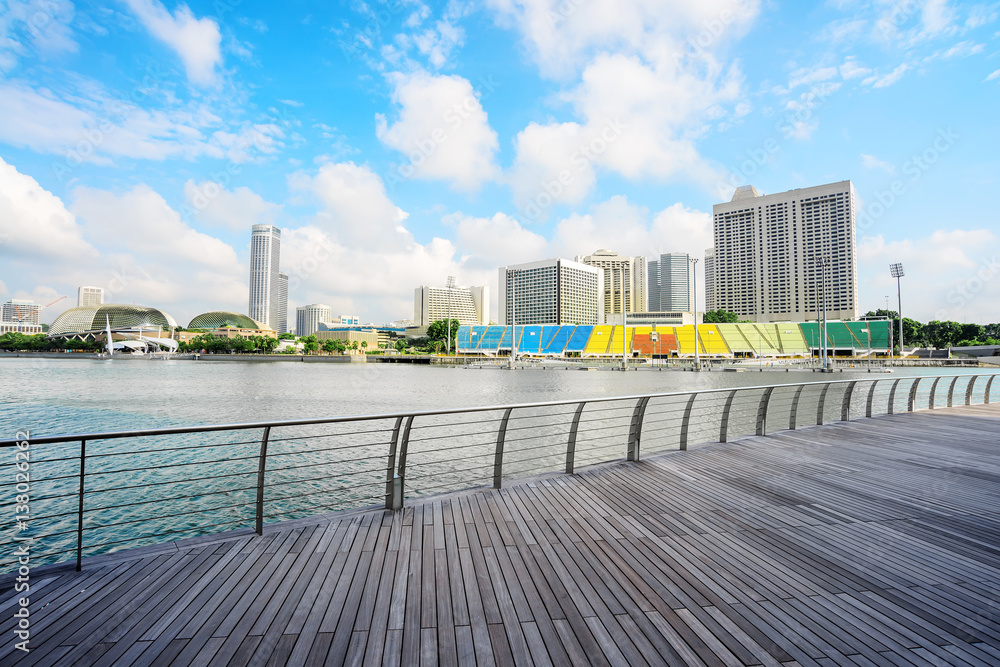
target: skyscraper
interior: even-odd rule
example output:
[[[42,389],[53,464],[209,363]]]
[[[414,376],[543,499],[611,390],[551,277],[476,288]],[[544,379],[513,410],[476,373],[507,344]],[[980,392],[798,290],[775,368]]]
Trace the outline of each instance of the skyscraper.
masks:
[[[282,333],[278,328],[280,288],[279,279],[280,243],[281,234],[280,229],[272,225],[257,224],[252,226],[250,256],[249,299],[248,315],[253,319]],[[287,282],[286,284],[286,305],[287,303]]]
[[[601,324],[604,318],[603,295],[603,270],[576,262],[557,258],[499,268],[499,324]]]
[[[715,306],[757,322],[798,322],[817,319],[825,305],[829,319],[857,319],[858,309],[855,232],[854,185],[849,180],[764,196],[751,186],[739,186],[730,201],[713,206],[715,249]]]
[[[280,334],[288,332],[288,275],[279,272],[278,277],[278,283],[277,296],[273,304],[272,319],[272,327]]]
[[[104,304],[104,290],[102,287],[88,286],[82,286],[78,288],[78,307],[91,306],[98,306]]]
[[[12,299],[2,305],[2,311],[0,311],[0,319],[5,322],[18,322],[39,325],[39,315],[42,305],[29,300],[16,299]]]
[[[693,281],[689,253],[664,253],[656,260],[649,260],[648,265],[649,289],[649,310],[659,312],[693,312],[692,295]]]
[[[321,322],[330,322],[333,320],[331,307],[324,304],[310,304],[305,306],[301,306],[296,309],[296,320],[295,335],[300,337],[309,335],[319,330],[319,326]]]
[[[577,262],[598,268],[603,271],[603,298],[605,315],[622,313],[624,308],[625,313],[643,312],[647,311],[646,262],[645,257],[629,257],[604,249],[600,249],[588,256],[579,256],[575,258]]]
[[[705,249],[704,264],[704,280],[705,310],[710,311],[717,310],[715,291],[715,252],[714,248]]]
[[[451,288],[443,287],[420,286],[414,290],[414,315],[413,320],[416,326],[428,326],[437,320],[446,320],[449,314],[462,325],[489,325],[490,300],[488,286],[456,287]]]

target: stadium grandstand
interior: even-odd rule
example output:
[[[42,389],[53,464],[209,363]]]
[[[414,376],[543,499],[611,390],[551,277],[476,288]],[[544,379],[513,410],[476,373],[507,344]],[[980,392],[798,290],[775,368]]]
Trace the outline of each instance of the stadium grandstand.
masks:
[[[685,358],[695,356],[696,336],[694,326],[639,325],[623,327],[619,325],[512,325],[460,326],[457,338],[457,351],[461,355],[509,356],[513,340],[517,340],[517,355],[524,357],[543,357],[620,358],[624,351],[632,357]],[[697,353],[707,358],[806,358],[817,355],[821,345],[820,327],[816,322],[759,324],[751,323],[697,325]],[[883,320],[864,322],[827,322],[826,337],[828,353],[839,357],[862,358],[868,355],[870,334],[872,355],[886,355],[889,349],[889,321]]]

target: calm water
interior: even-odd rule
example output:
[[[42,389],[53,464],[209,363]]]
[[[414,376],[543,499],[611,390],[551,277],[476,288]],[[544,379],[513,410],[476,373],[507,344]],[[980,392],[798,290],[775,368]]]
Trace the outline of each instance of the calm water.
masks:
[[[30,429],[33,436],[194,425],[377,414],[721,388],[860,378],[979,373],[980,369],[906,369],[891,375],[870,375],[861,369],[828,375],[799,370],[732,373],[644,369],[633,372],[528,369],[516,371],[414,365],[125,360],[0,359],[0,438]],[[252,525],[261,428],[244,431],[88,442],[85,543],[88,554]],[[368,422],[274,429],[269,447],[264,519],[274,521],[381,503],[385,489],[386,460],[394,419]],[[415,420],[407,462],[407,497],[492,483],[492,467],[500,410],[460,417],[446,416]],[[31,450],[31,535],[39,538],[39,562],[73,558],[76,542],[79,442],[33,446]],[[509,426],[504,461],[505,477],[514,478],[563,468],[572,406],[518,411]],[[582,418],[576,457],[577,466],[621,457],[634,401],[589,404]],[[650,403],[642,438],[644,451],[675,447],[681,399],[656,399]],[[720,396],[700,403],[692,415],[692,443],[716,440]],[[0,486],[0,512],[14,516],[14,451],[4,450]],[[756,403],[734,407],[733,421],[752,431]],[[0,546],[12,554],[13,525],[0,526]],[[816,396],[799,406],[803,414],[816,413]],[[0,555],[0,570],[8,570],[8,561]],[[830,394],[834,412],[840,402]],[[771,404],[789,399],[790,391]]]
[[[88,360],[0,359],[0,433],[9,438],[18,430],[30,429],[34,435],[118,430],[172,426],[370,414],[429,409],[441,409],[594,397],[870,377],[863,369],[828,375],[796,370],[788,372],[700,373],[647,369],[626,373],[606,371],[472,369],[402,364],[255,363],[196,361],[125,360],[105,361]],[[897,369],[895,376],[982,373],[982,369]]]

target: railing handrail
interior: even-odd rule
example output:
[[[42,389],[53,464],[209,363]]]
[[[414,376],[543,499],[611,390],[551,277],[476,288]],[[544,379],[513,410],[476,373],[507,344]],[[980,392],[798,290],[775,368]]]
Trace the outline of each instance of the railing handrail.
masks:
[[[26,440],[32,444],[45,444],[127,438],[237,430],[242,430],[327,424],[402,418],[498,411],[568,405],[576,405],[582,402],[597,403],[701,394],[723,393],[735,390],[748,391],[797,387],[803,384],[841,384],[859,381],[855,379],[821,380],[780,384],[757,385],[744,387],[729,387],[604,397],[581,398],[552,401],[431,410],[412,411],[306,419],[278,420],[229,424],[201,425],[59,435],[0,440],[0,448],[14,446]],[[970,373],[956,375],[908,376],[910,380],[964,377]],[[876,380],[889,378],[870,378]]]

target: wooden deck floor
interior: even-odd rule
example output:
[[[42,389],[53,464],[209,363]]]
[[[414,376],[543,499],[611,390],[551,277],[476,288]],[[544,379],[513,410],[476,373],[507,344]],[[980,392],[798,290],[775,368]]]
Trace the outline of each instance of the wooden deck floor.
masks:
[[[251,534],[170,546],[159,553],[125,554],[86,563],[84,571],[31,579],[31,653],[15,652],[11,616],[17,596],[7,589],[0,598],[0,663],[23,665],[97,665],[550,664],[835,665],[1000,665],[1000,405],[905,414],[712,445],[540,479],[495,491],[472,492],[409,506],[399,513],[376,511],[270,526],[262,538]]]

